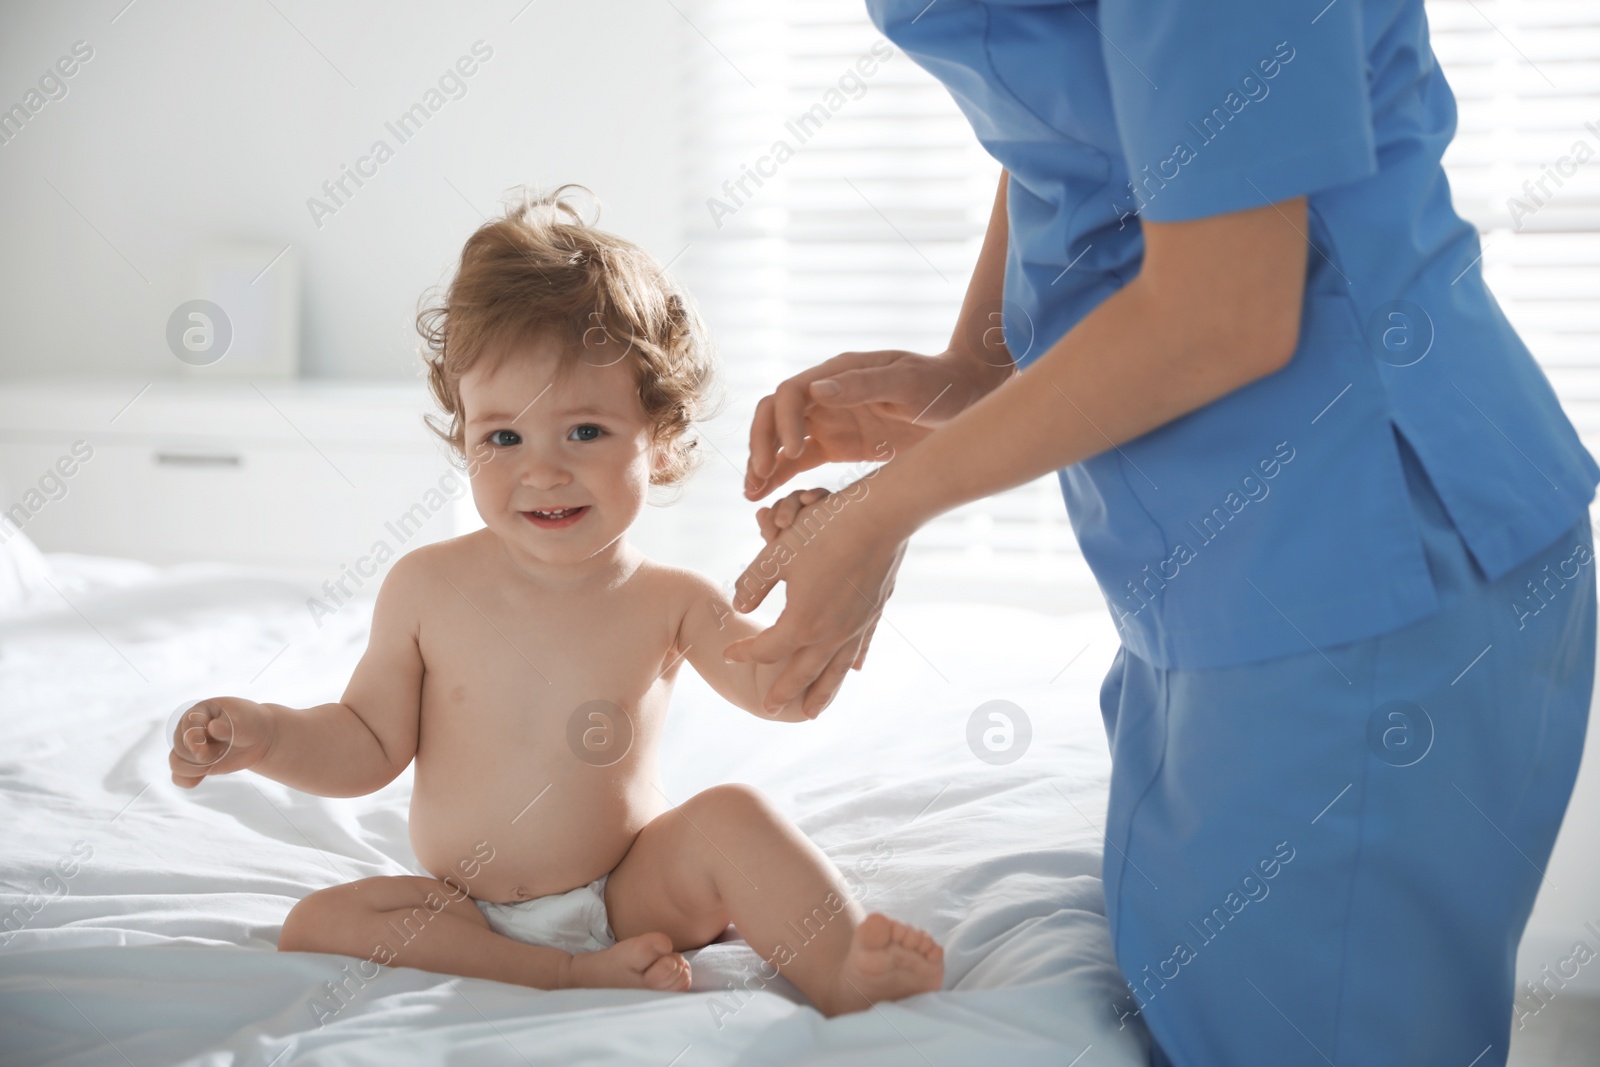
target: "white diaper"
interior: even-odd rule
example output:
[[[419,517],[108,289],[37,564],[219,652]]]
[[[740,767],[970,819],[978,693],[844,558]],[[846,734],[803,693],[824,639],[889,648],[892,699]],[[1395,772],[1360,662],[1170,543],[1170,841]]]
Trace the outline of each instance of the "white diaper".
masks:
[[[615,945],[616,941],[609,924],[604,901],[604,891],[609,874],[591,883],[567,892],[519,902],[499,903],[480,900],[475,901],[492,929],[498,933],[522,942],[556,948],[573,953],[598,951]]]

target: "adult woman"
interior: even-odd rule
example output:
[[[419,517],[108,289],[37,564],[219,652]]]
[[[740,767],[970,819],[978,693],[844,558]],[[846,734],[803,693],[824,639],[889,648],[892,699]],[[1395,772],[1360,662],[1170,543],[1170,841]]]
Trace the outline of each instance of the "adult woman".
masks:
[[[843,508],[797,520],[740,578],[737,606],[748,611],[781,579],[789,597],[777,625],[728,654],[788,665],[768,701],[803,692],[818,711],[864,653],[909,534],[940,512],[1057,469],[1075,532],[1123,637],[1100,700],[1113,755],[1105,872],[1108,922],[1131,996],[1118,1014],[1143,1013],[1160,1064],[1504,1062],[1510,1021],[1514,954],[1575,777],[1593,681],[1596,599],[1586,507],[1600,477],[1539,370],[1481,281],[1477,234],[1454,214],[1439,159],[1454,130],[1454,100],[1431,54],[1421,0],[1339,0],[1307,6],[1261,1],[1106,0],[1090,4],[868,0],[877,26],[946,85],[1006,174],[949,352],[846,353],[784,383],[759,405],[751,434],[751,499],[820,462],[894,457]],[[1004,342],[983,330],[1000,308]]]

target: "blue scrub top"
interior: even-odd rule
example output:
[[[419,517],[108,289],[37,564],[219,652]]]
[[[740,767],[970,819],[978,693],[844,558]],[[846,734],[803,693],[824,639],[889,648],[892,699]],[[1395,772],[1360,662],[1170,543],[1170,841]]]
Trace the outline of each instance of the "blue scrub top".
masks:
[[[871,18],[887,37],[947,86],[986,149],[1008,170],[1009,246],[1004,285],[1006,342],[1024,369],[1141,267],[1141,220],[1177,221],[1248,209],[1308,194],[1310,243],[1301,339],[1286,368],[1133,440],[1057,472],[1075,533],[1131,652],[1160,668],[1200,668],[1244,663],[1383,634],[1431,614],[1439,607],[1393,437],[1398,430],[1413,447],[1477,565],[1493,580],[1570,528],[1592,498],[1600,475],[1540,370],[1482,280],[1478,234],[1454,212],[1440,158],[1456,127],[1454,97],[1431,51],[1422,0],[1102,0],[1098,3],[867,0]]]

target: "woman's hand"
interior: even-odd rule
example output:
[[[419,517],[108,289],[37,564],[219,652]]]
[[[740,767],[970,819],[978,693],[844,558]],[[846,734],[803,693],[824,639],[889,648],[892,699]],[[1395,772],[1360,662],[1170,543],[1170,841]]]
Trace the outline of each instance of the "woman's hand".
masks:
[[[799,473],[828,462],[883,461],[916,442],[1003,382],[1015,369],[1008,356],[976,347],[970,351],[951,349],[935,357],[897,350],[843,353],[786,380],[759,402],[752,422],[745,488],[747,499],[758,500]]]
[[[759,403],[752,425],[745,495],[756,500],[801,472],[828,462],[888,461],[1004,382],[1016,369],[1006,348],[978,337],[978,343],[929,356],[898,350],[844,353],[787,380]],[[801,641],[782,624],[800,614],[817,583],[807,582],[807,596],[798,598],[792,581],[787,605],[776,626],[753,641],[737,642],[728,648],[752,650],[755,662],[774,663],[797,652],[768,694],[769,707],[804,692],[806,713],[814,717],[832,700],[848,668],[861,668],[905,547],[903,538],[894,538],[894,553],[879,560],[882,572],[868,564],[855,591],[833,579],[837,597],[815,601],[838,607],[838,596],[849,597],[849,608],[870,607],[868,614],[848,621],[843,614]],[[822,523],[837,522],[849,503],[857,513],[869,485],[864,477],[836,495],[809,489],[792,494],[756,515],[769,548],[742,575],[734,605],[740,612],[754,609],[777,582],[810,575],[814,567],[792,568],[789,561],[798,545],[810,546]],[[843,552],[844,530],[833,537],[835,552]],[[867,525],[858,516],[851,519],[852,528]],[[866,533],[876,546],[882,534]]]
[[[868,503],[872,474],[832,494],[817,490],[802,491],[780,502],[776,510],[788,511],[789,502],[819,492],[825,494],[792,512],[788,525],[779,529],[770,512],[763,521],[763,534],[772,522],[774,533],[765,549],[737,580],[733,606],[742,613],[755,609],[779,581],[787,582],[787,604],[774,625],[756,636],[731,643],[724,652],[729,661],[786,665],[763,699],[767,707],[781,707],[803,694],[803,712],[812,719],[830,703],[849,668],[861,666],[876,623],[891,592],[906,545],[906,537],[890,533]]]

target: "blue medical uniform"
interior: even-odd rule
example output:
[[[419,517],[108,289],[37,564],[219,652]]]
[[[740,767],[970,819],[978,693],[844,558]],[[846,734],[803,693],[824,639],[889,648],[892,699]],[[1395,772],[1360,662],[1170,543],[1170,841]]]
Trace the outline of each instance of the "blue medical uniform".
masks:
[[[1477,233],[1454,212],[1440,158],[1455,129],[1455,100],[1432,54],[1421,0],[1013,0],[867,0],[872,19],[891,41],[943,83],[1009,177],[1005,339],[1023,370],[1140,269],[1143,222],[1200,218],[1307,196],[1307,275],[1298,348],[1286,367],[1200,409],[1058,473],[1074,530],[1123,640],[1101,701],[1114,756],[1105,876],[1108,917],[1133,1006],[1174,1063],[1316,1063],[1503,1062],[1511,1012],[1512,958],[1572,785],[1593,682],[1595,589],[1587,511],[1600,475],[1536,363],[1483,283]]]

